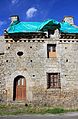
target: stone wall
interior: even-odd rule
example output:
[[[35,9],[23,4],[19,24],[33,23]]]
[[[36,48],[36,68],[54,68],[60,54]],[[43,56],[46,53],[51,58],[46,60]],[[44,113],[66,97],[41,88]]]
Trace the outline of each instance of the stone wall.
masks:
[[[77,93],[78,87],[78,60],[77,62],[78,56],[78,43],[76,42],[72,42],[73,40],[72,38],[70,42],[69,43],[67,39],[63,40],[63,39],[54,39],[50,38],[52,39],[30,39],[22,39],[24,41],[19,42],[10,42],[0,41],[0,45],[1,43],[4,45],[1,45],[2,47],[0,51],[4,53],[0,55],[0,99],[6,100],[9,101],[13,101],[13,92],[14,78],[20,75],[24,76],[26,79],[26,101],[31,102],[35,105],[45,105],[54,106],[69,107],[74,108],[78,107],[78,91]],[[47,73],[57,73],[55,72],[60,73],[61,87],[61,89],[47,89]],[[54,58],[47,58],[47,44],[56,44],[56,57]],[[18,54],[16,54],[20,51],[24,52],[22,56],[18,56]],[[25,43],[24,40],[26,41]]]
[[[71,109],[75,109],[78,108],[78,91],[76,90],[63,91],[60,89],[61,90],[56,89],[52,90],[54,89],[44,90],[41,88],[36,88],[36,87],[32,90],[34,90],[33,93],[34,96],[32,104],[36,106],[36,105],[41,106],[46,106],[59,107]]]
[[[5,69],[5,55],[4,51],[5,47],[4,49],[5,43],[5,41],[3,41],[3,37],[0,37],[0,101],[2,101],[6,100],[6,87],[5,74],[6,70]]]

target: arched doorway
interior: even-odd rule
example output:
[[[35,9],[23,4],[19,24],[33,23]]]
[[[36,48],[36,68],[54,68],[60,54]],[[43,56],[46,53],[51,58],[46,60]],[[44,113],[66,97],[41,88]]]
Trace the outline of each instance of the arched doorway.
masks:
[[[14,80],[13,94],[13,100],[26,100],[26,81],[25,77],[24,77],[21,75],[17,76]]]

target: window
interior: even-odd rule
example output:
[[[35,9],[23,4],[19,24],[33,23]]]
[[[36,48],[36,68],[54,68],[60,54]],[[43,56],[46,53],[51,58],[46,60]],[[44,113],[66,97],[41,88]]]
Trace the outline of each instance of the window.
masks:
[[[25,85],[25,78],[21,78],[17,81],[17,85],[20,86],[21,85]]]
[[[24,85],[25,81],[24,77],[23,79],[22,77],[22,85]]]
[[[17,83],[19,83],[17,85],[19,86],[21,82],[20,81],[22,80],[19,79]]]
[[[24,54],[22,53],[24,52],[21,51],[17,52],[18,57],[19,56],[22,56]]]
[[[48,44],[47,47],[47,57],[49,58],[56,57],[56,44]]]
[[[47,73],[47,88],[61,88],[60,79],[60,73]]]

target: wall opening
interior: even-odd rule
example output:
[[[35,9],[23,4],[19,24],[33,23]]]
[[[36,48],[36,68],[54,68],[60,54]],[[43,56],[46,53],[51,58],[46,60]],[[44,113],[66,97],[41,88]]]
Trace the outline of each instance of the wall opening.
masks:
[[[60,77],[60,73],[47,73],[47,89],[52,88],[56,89],[57,88],[61,88]]]
[[[50,58],[56,57],[56,44],[47,44],[47,57]]]
[[[26,80],[24,76],[20,75],[16,77],[15,76],[13,87],[13,100],[26,100]]]
[[[24,54],[22,53],[24,52],[21,51],[17,52],[18,57],[19,56],[22,56]]]

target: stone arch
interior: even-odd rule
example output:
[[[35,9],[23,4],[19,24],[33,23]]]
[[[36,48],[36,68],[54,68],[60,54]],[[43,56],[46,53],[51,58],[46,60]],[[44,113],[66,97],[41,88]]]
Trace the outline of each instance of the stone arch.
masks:
[[[26,70],[24,71],[18,70],[20,71],[16,71],[6,78],[6,84],[7,96],[7,100],[10,101],[8,100],[13,101],[14,97],[13,96],[13,90],[14,86],[13,88],[14,83],[14,79],[19,76],[23,76],[26,80],[26,101],[32,101],[32,90],[30,90],[32,87],[31,82],[32,84],[32,82],[31,78]]]

